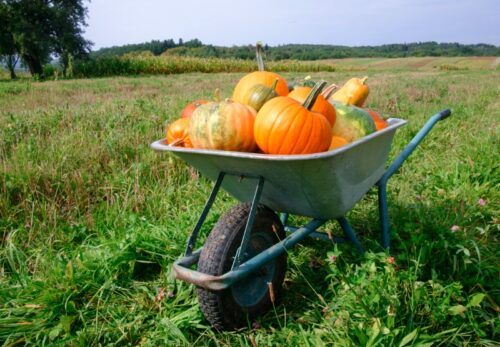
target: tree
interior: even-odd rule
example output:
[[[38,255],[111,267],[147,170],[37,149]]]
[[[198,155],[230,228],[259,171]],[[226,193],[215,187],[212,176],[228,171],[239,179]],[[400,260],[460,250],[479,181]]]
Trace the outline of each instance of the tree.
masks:
[[[2,1],[0,1],[0,21],[2,29],[0,32],[0,61],[3,61],[6,65],[10,73],[11,79],[16,79],[15,68],[19,60],[19,57],[17,53],[17,47],[14,39],[12,27],[13,27],[13,21],[11,12],[8,6]]]
[[[6,30],[12,38],[16,53],[20,56],[29,69],[32,75],[43,75],[43,65],[54,55],[60,58],[64,74],[68,65],[70,55],[76,57],[81,57],[87,54],[90,49],[91,43],[83,38],[82,26],[86,25],[85,19],[88,12],[83,5],[83,0],[0,0],[2,11],[9,14],[5,17],[10,19],[11,26]]]
[[[60,62],[63,68],[63,75],[66,76],[66,72],[71,59],[74,58],[81,58],[87,55],[91,47],[91,42],[83,38],[83,31],[82,26],[86,26],[85,19],[87,15],[87,9],[83,6],[82,1],[68,0],[53,0],[52,16],[52,20],[54,31],[54,51],[60,58]]]

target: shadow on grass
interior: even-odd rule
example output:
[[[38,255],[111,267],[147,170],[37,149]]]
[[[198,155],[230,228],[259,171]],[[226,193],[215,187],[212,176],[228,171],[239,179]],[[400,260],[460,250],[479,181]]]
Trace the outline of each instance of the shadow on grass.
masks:
[[[418,202],[406,205],[390,203],[389,207],[392,242],[387,257],[393,256],[398,269],[403,272],[414,272],[418,282],[436,281],[446,286],[458,283],[465,293],[484,292],[493,298],[498,296],[498,266],[499,254],[497,238],[492,230],[497,226],[492,224],[493,216],[478,206],[463,209],[463,203],[452,199],[444,199],[439,202],[434,201],[429,204]],[[332,242],[308,239],[290,251],[288,271],[278,311],[285,312],[289,316],[304,322],[320,320],[322,315],[311,311],[320,311],[324,303],[336,300],[331,288],[329,264],[329,253],[336,249]],[[368,210],[364,204],[362,213],[355,213],[351,222],[367,252],[372,253],[386,253],[379,242],[381,237],[378,212],[375,204]],[[369,260],[366,256],[360,255],[351,244],[342,244],[337,246],[345,263],[361,265]],[[264,319],[273,326],[274,313]],[[454,231],[450,228],[454,225],[458,225],[459,229]],[[405,281],[404,276],[398,273],[401,281]],[[335,228],[337,235],[341,229]]]

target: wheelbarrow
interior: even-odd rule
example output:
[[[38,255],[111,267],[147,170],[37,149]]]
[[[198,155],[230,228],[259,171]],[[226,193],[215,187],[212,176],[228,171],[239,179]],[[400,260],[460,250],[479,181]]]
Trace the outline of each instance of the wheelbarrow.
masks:
[[[274,155],[188,148],[168,146],[163,139],[150,144],[155,150],[172,152],[215,183],[204,208],[188,240],[184,256],[173,264],[176,278],[195,284],[198,288],[199,305],[207,319],[215,329],[233,329],[243,326],[256,316],[265,312],[273,305],[280,292],[285,275],[288,250],[308,236],[328,238],[335,242],[350,242],[362,253],[364,248],[344,215],[373,187],[377,185],[382,245],[387,250],[390,246],[390,238],[386,188],[389,179],[409,156],[437,122],[446,118],[452,113],[447,109],[433,115],[388,168],[385,166],[396,130],[405,124],[405,120],[394,118],[388,120],[388,127],[337,149],[326,152],[303,155]],[[220,189],[222,188],[241,202],[220,217],[201,248],[195,249],[198,234]],[[318,229],[329,220],[336,219],[344,232],[344,237],[332,237]],[[288,225],[289,214],[312,218],[307,224],[299,227]]]

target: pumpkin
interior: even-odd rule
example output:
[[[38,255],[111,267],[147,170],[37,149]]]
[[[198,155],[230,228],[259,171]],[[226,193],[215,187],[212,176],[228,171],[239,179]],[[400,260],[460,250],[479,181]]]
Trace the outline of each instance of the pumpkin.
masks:
[[[166,133],[166,139],[168,144],[172,146],[181,146],[189,148],[193,147],[190,140],[189,136],[190,118],[180,118],[175,121],[168,126]]]
[[[365,82],[369,77],[365,77],[361,79],[357,78],[352,78],[348,81],[328,99],[331,101],[335,101],[349,105],[354,105],[360,107],[362,107],[369,94],[369,89]]]
[[[330,145],[329,150],[332,150],[340,147],[345,145],[349,143],[346,139],[340,136],[337,136],[333,135],[331,141]]]
[[[185,106],[181,113],[181,118],[190,118],[195,109],[202,105],[203,104],[207,103],[209,101],[203,100],[197,100],[193,102],[192,102]]]
[[[254,127],[255,140],[260,149],[265,153],[270,154],[305,154],[326,151],[330,145],[331,139],[331,126],[327,119],[322,115],[316,112],[310,110],[321,90],[326,83],[323,80],[314,87],[306,101],[302,104],[295,100],[289,97],[279,96],[268,101],[257,114]]]
[[[378,131],[380,130],[388,127],[388,122],[378,115],[375,111],[368,109],[366,109],[366,110],[372,118],[375,124],[376,130]]]
[[[275,89],[276,93],[281,96],[284,96],[288,94],[288,86],[285,80],[279,75],[273,72],[265,71],[265,68],[262,56],[262,45],[257,42],[256,49],[256,54],[259,71],[251,72],[240,79],[235,88],[232,95],[232,101],[238,102],[246,104],[246,97],[250,89],[256,85],[259,84],[263,85],[267,87],[271,87],[276,79],[278,79]]]
[[[192,115],[189,131],[189,136],[192,143],[193,147],[197,148],[223,150],[238,151],[254,151],[256,147],[253,130],[256,111],[252,108],[248,106],[228,100],[224,101],[212,102],[202,105],[195,110]]]
[[[277,78],[271,87],[268,87],[262,84],[257,84],[248,90],[243,103],[252,107],[258,112],[262,106],[269,100],[279,95],[275,91],[278,80]]]
[[[321,95],[319,95],[316,100],[311,110],[318,113],[324,115],[329,122],[332,127],[335,124],[336,114],[334,106],[330,103]],[[311,88],[307,87],[297,87],[287,95],[287,96],[296,100],[302,104],[307,98],[311,91]]]

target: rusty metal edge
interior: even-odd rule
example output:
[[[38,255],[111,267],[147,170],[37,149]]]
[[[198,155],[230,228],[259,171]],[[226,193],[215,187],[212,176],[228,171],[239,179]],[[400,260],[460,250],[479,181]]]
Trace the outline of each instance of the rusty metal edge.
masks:
[[[230,286],[233,283],[231,283],[221,276],[216,276],[205,274],[195,270],[190,269],[189,267],[198,262],[201,251],[201,248],[195,252],[188,256],[186,256],[174,262],[173,267],[176,279],[182,280],[196,285],[203,288],[216,291],[218,290],[222,290]]]

